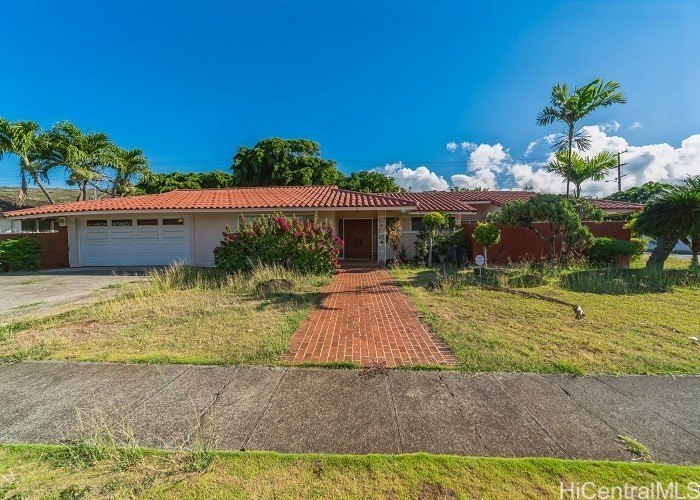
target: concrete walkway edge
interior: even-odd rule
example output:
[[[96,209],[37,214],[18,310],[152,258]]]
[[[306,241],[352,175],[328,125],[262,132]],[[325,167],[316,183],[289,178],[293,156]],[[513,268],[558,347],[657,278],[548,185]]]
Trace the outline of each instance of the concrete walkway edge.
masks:
[[[422,452],[485,456],[520,457],[548,456],[566,458],[628,460],[634,458],[617,439],[618,435],[630,436],[648,447],[656,461],[672,463],[700,463],[700,415],[696,408],[700,397],[700,376],[580,376],[521,373],[463,373],[452,371],[362,370],[280,367],[157,365],[129,365],[105,363],[25,362],[0,365],[0,442],[57,443],[81,438],[80,425],[112,426],[116,429],[129,429],[140,445],[161,448],[204,446],[211,448],[360,454]]]

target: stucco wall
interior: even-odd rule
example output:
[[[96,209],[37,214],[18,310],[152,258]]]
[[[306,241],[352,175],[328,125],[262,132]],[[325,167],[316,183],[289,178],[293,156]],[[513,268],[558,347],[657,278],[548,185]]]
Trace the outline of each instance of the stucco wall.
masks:
[[[225,229],[226,225],[229,225],[233,231],[237,231],[239,215],[236,213],[196,213],[192,215],[193,224],[191,230],[190,240],[193,245],[191,252],[193,264],[205,266],[214,266],[214,258],[213,251],[218,246],[222,239],[222,233]]]

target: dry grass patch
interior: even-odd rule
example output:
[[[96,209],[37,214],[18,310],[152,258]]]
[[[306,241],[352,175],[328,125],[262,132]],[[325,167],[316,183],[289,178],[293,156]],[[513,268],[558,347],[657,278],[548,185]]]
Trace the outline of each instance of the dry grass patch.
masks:
[[[62,314],[12,327],[12,332],[0,337],[0,358],[19,359],[48,359],[132,362],[219,364],[254,363],[276,364],[286,349],[293,334],[314,303],[321,287],[329,281],[327,277],[303,276],[278,268],[257,269],[252,275],[223,276],[212,270],[175,266],[164,270],[154,272],[149,282],[125,288],[114,298]],[[292,285],[289,290],[266,293],[259,285],[270,280],[285,280]]]
[[[555,277],[546,284],[526,290],[582,306],[587,316],[582,320],[576,320],[570,307],[471,286],[432,291],[424,286],[435,277],[433,271],[424,269],[395,269],[394,275],[417,306],[434,332],[444,339],[459,359],[461,368],[476,371],[528,371],[535,372],[695,374],[700,372],[700,345],[692,337],[699,337],[698,306],[700,302],[700,288],[676,286],[664,293],[608,294],[586,293],[562,289]]]

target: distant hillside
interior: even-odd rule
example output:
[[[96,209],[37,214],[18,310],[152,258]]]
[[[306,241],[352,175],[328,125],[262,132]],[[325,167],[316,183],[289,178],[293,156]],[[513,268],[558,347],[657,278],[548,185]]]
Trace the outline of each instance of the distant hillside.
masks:
[[[14,210],[18,208],[15,204],[20,187],[12,187],[0,186],[0,212]],[[74,189],[56,188],[50,188],[49,191],[56,203],[62,203],[76,200],[78,196],[78,191]],[[30,188],[28,194],[28,198],[24,207],[33,207],[47,204],[49,202],[39,188]]]

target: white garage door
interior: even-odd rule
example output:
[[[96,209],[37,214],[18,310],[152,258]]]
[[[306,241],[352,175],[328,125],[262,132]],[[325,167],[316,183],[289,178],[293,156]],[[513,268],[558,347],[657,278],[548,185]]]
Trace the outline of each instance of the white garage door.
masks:
[[[103,218],[95,217],[80,220],[80,244],[81,266],[136,266],[165,265],[175,262],[190,262],[190,229],[188,217],[151,217],[129,218],[125,217]]]

